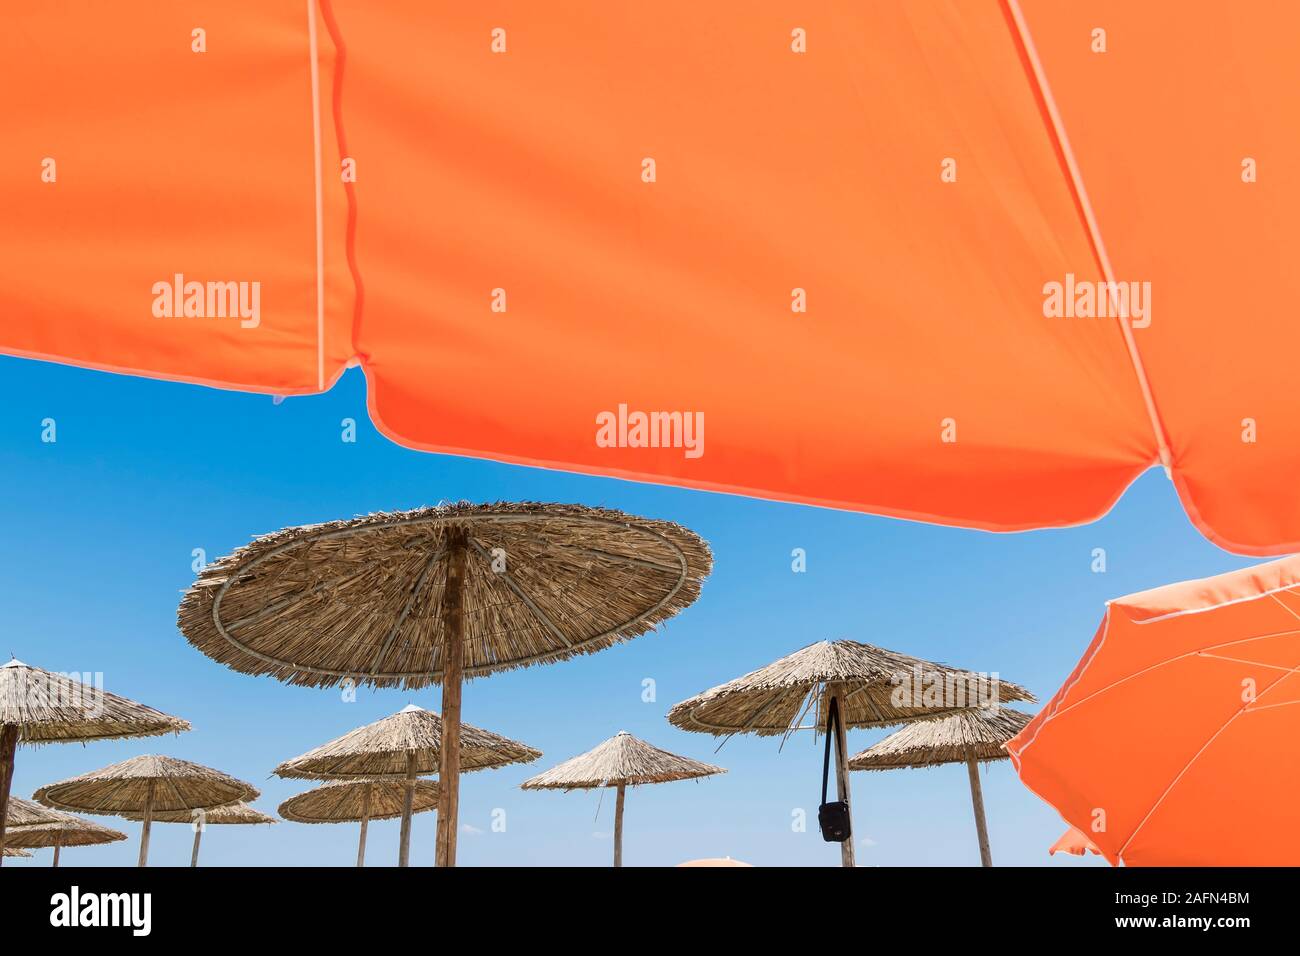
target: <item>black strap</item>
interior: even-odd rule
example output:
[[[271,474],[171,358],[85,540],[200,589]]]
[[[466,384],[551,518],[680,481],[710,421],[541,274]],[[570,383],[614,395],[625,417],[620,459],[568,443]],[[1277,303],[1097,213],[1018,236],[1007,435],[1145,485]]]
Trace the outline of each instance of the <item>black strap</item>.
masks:
[[[821,801],[824,805],[827,801],[827,796],[832,739],[833,735],[836,741],[837,753],[839,749],[837,729],[840,721],[837,697],[832,696],[828,710],[825,751],[824,755],[823,784]],[[840,753],[841,759],[844,754]]]

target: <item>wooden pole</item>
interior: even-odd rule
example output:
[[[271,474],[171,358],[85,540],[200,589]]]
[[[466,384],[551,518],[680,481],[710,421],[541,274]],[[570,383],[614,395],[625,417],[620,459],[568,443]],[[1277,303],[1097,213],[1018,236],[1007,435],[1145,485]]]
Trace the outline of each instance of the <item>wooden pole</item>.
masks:
[[[967,762],[973,808],[982,865],[987,868],[992,866],[991,852],[987,828],[984,805],[979,777],[978,763],[974,758],[970,758]]]
[[[371,803],[371,795],[374,784],[368,784],[365,790],[363,798],[363,805],[357,860],[357,867],[364,867],[366,842]]]
[[[137,866],[146,868],[153,811],[155,783],[151,781],[149,785],[143,817],[140,848]]]
[[[200,846],[203,829],[203,824],[196,820],[194,823],[195,832],[192,849],[191,867],[196,868],[198,864]]]
[[[399,867],[408,867],[413,808],[414,789],[416,778],[416,760],[414,752],[408,752],[407,757],[407,768],[400,838]]]
[[[3,850],[5,843],[5,836],[7,812],[13,777],[18,729],[17,725],[4,725],[0,732],[0,866],[3,862]]]
[[[52,868],[59,868],[60,855],[62,836],[60,830],[60,835],[59,842],[55,844],[53,853]]]
[[[842,867],[856,867],[854,845],[856,838],[852,821],[852,816],[847,751],[844,704],[845,694],[845,685],[837,682],[828,688],[828,697],[839,701],[839,719],[836,723],[836,739],[834,743],[836,763],[836,776],[838,799],[848,805],[850,837],[841,843]]]
[[[622,867],[622,851],[623,823],[626,783],[620,782],[617,787],[614,834],[614,865],[617,869]]]
[[[436,866],[455,867],[456,858],[460,761],[461,698],[464,649],[463,587],[465,574],[467,541],[464,530],[454,529],[448,532],[447,548],[449,552],[443,603],[445,643],[443,650],[442,707],[442,735],[440,761]]]

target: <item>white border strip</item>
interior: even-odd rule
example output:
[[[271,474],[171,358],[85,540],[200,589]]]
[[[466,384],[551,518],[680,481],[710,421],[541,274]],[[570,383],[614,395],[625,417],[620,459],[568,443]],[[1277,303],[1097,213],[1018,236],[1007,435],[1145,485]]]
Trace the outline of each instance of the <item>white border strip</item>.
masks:
[[[1085,218],[1085,223],[1098,255],[1103,274],[1111,291],[1116,288],[1114,274],[1081,174],[1043,68],[1039,58],[1018,0],[1006,0],[1029,60],[1063,154]],[[1127,320],[1121,317],[1119,323],[1140,388],[1158,447],[1158,459],[1168,472],[1172,465],[1172,456],[1166,443],[1165,434],[1143,364]]]
[[[317,368],[317,389],[324,391],[324,336],[325,332],[324,309],[324,256],[322,166],[322,145],[319,82],[319,61],[316,0],[307,0],[307,9],[311,62],[312,106],[314,162],[316,251]]]

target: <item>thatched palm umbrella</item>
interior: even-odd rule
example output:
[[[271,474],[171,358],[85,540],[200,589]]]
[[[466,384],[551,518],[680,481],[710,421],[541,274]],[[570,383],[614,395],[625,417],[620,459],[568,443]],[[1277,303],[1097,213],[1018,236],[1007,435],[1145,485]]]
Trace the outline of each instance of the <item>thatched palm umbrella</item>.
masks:
[[[0,851],[0,857],[7,858],[31,858],[32,854],[25,850],[7,847]]]
[[[443,722],[439,715],[410,704],[400,712],[355,730],[276,767],[273,773],[284,778],[330,780],[366,777],[404,777],[408,808],[402,814],[399,866],[408,866],[411,823],[411,801],[417,777],[438,772],[442,756]],[[494,768],[513,763],[531,762],[541,756],[541,752],[513,740],[467,725],[461,725],[460,765],[466,771]]]
[[[39,744],[57,742],[76,742],[178,733],[190,729],[188,722],[62,675],[37,668],[13,660],[0,667],[0,849],[4,846],[8,804],[14,770],[15,751],[18,744]]]
[[[991,868],[992,862],[978,764],[1010,758],[1003,746],[1023,729],[1033,716],[1009,708],[968,709],[942,718],[911,723],[851,758],[848,763],[850,771],[930,767],[954,763],[966,764],[982,865]]]
[[[1034,700],[1027,690],[991,676],[957,669],[863,643],[841,640],[816,643],[762,668],[675,705],[668,714],[669,721],[681,729],[728,737],[737,733],[753,733],[761,736],[784,735],[800,728],[804,715],[815,709],[814,721],[808,729],[827,731],[832,701],[839,713],[835,741],[838,800],[850,805],[846,736],[846,727],[880,727],[946,715],[966,708],[1004,700]],[[852,867],[855,859],[852,835],[841,843],[842,865]]]
[[[8,828],[12,828],[55,823],[61,822],[67,815],[48,809],[40,804],[17,797],[10,796],[6,811],[6,823]]]
[[[40,788],[34,795],[35,800],[55,809],[122,816],[138,813],[143,822],[138,867],[146,866],[151,825],[155,813],[214,808],[238,801],[255,800],[260,792],[251,785],[208,767],[166,756],[145,755]]]
[[[151,818],[153,823],[187,823],[192,825],[194,832],[191,862],[191,867],[197,867],[202,834],[208,825],[264,825],[277,823],[277,819],[241,802],[209,809],[195,809],[187,811],[156,811]],[[128,819],[143,820],[143,814],[124,814]]]
[[[282,817],[293,822],[316,824],[361,821],[356,866],[364,867],[368,823],[372,820],[403,817],[403,837],[409,836],[409,815],[437,809],[440,789],[435,781],[419,780],[409,787],[406,781],[389,778],[358,778],[327,783],[286,800],[277,810]]]
[[[127,840],[126,834],[70,814],[59,813],[57,822],[15,827],[9,831],[8,842],[9,846],[29,849],[53,847],[52,867],[59,867],[61,849],[65,847],[99,845]]]
[[[207,655],[241,672],[272,675],[295,684],[324,687],[355,679],[372,685],[416,688],[441,682],[445,746],[441,751],[438,864],[455,864],[460,763],[462,679],[595,652],[651,630],[693,602],[711,568],[710,550],[698,536],[674,523],[637,518],[617,511],[572,505],[462,503],[288,529],[266,536],[206,567],[179,607],[179,626],[190,642]]]
[[[698,778],[723,773],[725,769],[679,756],[660,749],[625,732],[621,732],[587,752],[562,763],[524,782],[521,788],[534,790],[547,789],[573,790],[616,787],[616,801],[614,835],[614,867],[622,867],[622,841],[625,794],[627,787]]]

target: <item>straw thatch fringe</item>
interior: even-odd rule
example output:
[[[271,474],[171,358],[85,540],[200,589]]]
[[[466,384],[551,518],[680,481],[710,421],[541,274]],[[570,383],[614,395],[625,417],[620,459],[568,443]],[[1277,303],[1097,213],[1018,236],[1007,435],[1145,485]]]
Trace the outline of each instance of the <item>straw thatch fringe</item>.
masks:
[[[972,759],[981,762],[1010,759],[1004,745],[1029,723],[1033,715],[1005,708],[993,710],[971,710],[937,719],[911,723],[851,758],[848,763],[850,770],[882,770],[929,767],[951,763],[965,763]]]
[[[188,722],[79,681],[14,660],[0,667],[0,724],[17,726],[19,743],[32,744],[87,741],[178,733],[191,729]]]
[[[17,797],[11,794],[9,798],[6,815],[6,828],[48,824],[56,824],[64,821],[69,815],[50,810],[40,804]]]
[[[330,686],[351,678],[373,685],[418,688],[441,681],[444,657],[443,592],[448,565],[443,545],[449,530],[465,530],[470,538],[464,590],[465,627],[464,672],[466,678],[595,652],[649,631],[695,601],[713,562],[708,547],[697,535],[672,522],[638,518],[609,509],[534,503],[460,503],[286,529],[261,537],[206,567],[180,604],[177,623],[188,640],[203,653],[236,670],[309,686]]]
[[[405,782],[388,778],[377,778],[329,782],[291,798],[279,805],[278,812],[284,819],[300,823],[336,823],[360,821],[363,816],[367,789],[370,793],[368,820],[389,819],[402,816],[406,787]],[[436,809],[440,789],[435,781],[417,780],[414,785],[413,814]]]
[[[415,772],[420,775],[438,773],[441,754],[442,724],[439,714],[412,705],[398,713],[357,729],[276,767],[274,773],[282,778],[325,779],[389,776],[406,776],[409,753],[416,757]],[[518,742],[466,724],[461,724],[460,748],[461,771],[496,768],[507,764],[532,762],[542,756],[541,752]]]
[[[878,727],[946,715],[968,707],[1008,700],[1035,701],[1031,693],[1015,684],[851,640],[818,642],[755,671],[675,705],[667,715],[670,722],[681,729],[721,736],[740,732],[767,735],[783,734],[795,727],[803,715],[813,709],[815,728],[826,726],[821,710],[827,685],[842,682],[849,687],[839,711],[846,727]],[[938,691],[931,699],[925,692],[937,687]]]
[[[31,853],[25,850],[14,848],[6,845],[4,849],[0,851],[5,858],[28,858],[33,857]]]
[[[144,812],[152,786],[154,812],[187,811],[197,808],[213,808],[236,802],[256,799],[260,793],[252,785],[205,766],[165,756],[145,755],[40,788],[33,796],[38,802],[56,809],[115,815]]]
[[[521,785],[523,789],[558,789],[569,790],[616,786],[622,784],[633,786],[696,778],[725,773],[725,769],[676,755],[660,749],[625,732],[620,733],[587,752],[562,763],[526,781]]]
[[[156,823],[178,823],[193,824],[200,821],[205,825],[248,825],[275,824],[279,822],[276,818],[260,811],[244,803],[240,802],[208,809],[193,809],[185,811],[165,811],[154,813],[151,820]],[[143,818],[143,813],[120,814],[125,818],[138,821]]]
[[[126,840],[126,834],[69,814],[61,814],[65,819],[58,823],[37,824],[9,830],[6,835],[6,845],[31,849],[57,846],[66,847],[100,845]]]

